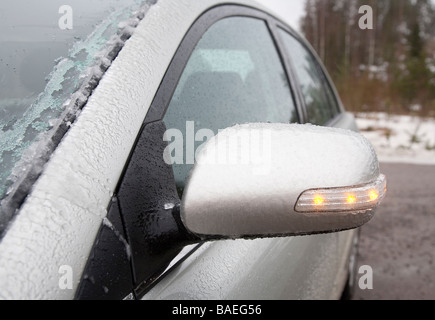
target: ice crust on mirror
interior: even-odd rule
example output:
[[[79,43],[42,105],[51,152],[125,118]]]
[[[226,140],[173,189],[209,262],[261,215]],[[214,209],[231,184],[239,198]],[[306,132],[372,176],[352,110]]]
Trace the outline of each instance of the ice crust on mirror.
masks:
[[[315,217],[307,226],[307,219],[298,219],[302,216],[294,211],[294,206],[299,195],[304,191],[314,188],[346,187],[368,183],[377,179],[379,175],[379,166],[375,152],[369,141],[359,134],[348,130],[307,125],[265,124],[250,124],[236,126],[222,131],[208,143],[200,152],[188,183],[182,203],[182,218],[189,230],[195,233],[205,235],[220,235],[234,237],[255,235],[300,234],[307,232],[325,232],[330,228],[338,230],[349,229],[350,218],[334,213],[326,217]],[[362,225],[370,217],[364,215],[355,218],[356,223]]]

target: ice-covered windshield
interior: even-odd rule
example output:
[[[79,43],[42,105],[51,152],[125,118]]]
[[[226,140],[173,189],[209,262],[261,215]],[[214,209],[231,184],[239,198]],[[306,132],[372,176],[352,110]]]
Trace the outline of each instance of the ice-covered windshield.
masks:
[[[55,119],[59,118],[63,110],[65,103],[80,86],[85,79],[79,76],[85,74],[90,67],[94,65],[99,54],[109,40],[120,28],[120,22],[127,20],[145,1],[141,0],[74,0],[65,5],[57,0],[32,1],[28,0],[0,1],[0,200],[4,198],[8,189],[19,174],[16,166],[23,154],[34,143],[38,136],[51,128]]]

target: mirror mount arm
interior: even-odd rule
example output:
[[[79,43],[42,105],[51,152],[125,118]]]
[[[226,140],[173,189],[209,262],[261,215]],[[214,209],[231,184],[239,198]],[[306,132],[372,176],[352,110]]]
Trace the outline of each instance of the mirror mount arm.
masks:
[[[207,242],[219,241],[224,240],[230,240],[233,238],[223,236],[215,235],[216,236],[208,235],[198,235],[189,231],[182,221],[181,214],[181,204],[176,204],[172,210],[172,214],[175,221],[177,225],[178,230],[174,234],[177,239],[177,247],[182,248],[189,245],[202,243]],[[252,237],[242,237],[242,239],[258,239],[258,236],[254,236]],[[171,241],[174,243],[176,241]]]
[[[172,215],[176,223],[178,229],[175,233],[178,241],[177,240],[177,245],[181,248],[186,246],[203,242],[205,239],[200,238],[199,236],[191,232],[187,229],[182,221],[181,216],[181,205],[177,203],[172,210]]]

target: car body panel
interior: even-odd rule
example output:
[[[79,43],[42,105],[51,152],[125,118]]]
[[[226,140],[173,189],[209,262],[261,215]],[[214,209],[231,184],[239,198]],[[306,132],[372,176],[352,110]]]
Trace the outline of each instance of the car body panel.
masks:
[[[342,274],[337,273],[338,269],[344,270],[338,258],[338,239],[337,234],[275,239],[243,240],[231,240],[205,244],[163,279],[145,295],[143,299],[192,299],[235,300],[246,299],[250,300],[303,299],[339,299],[343,286]]]
[[[199,16],[209,8],[226,2],[218,0],[160,0],[149,8],[133,34],[104,76],[80,115],[53,154],[0,244],[0,299],[72,299],[79,284],[88,256],[92,249],[96,235],[107,214],[107,208],[154,96],[179,45],[189,28]],[[219,299],[338,298],[343,286],[343,274],[336,272],[343,269],[342,262],[337,258],[341,250],[346,251],[346,245],[341,245],[340,236],[349,240],[351,233],[292,238],[228,241],[205,244],[169,274],[146,295],[147,299],[168,298]],[[61,266],[72,267],[73,289],[62,289],[59,285]],[[237,0],[230,3],[263,8],[250,1]],[[349,119],[340,123],[345,127],[353,125]],[[162,20],[171,22],[162,27]]]

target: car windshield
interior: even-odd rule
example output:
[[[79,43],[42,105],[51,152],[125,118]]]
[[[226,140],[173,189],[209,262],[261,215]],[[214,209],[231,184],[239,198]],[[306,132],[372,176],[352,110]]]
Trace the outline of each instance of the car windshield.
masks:
[[[21,158],[32,158],[32,146],[46,132],[51,129],[64,110],[71,95],[79,89],[85,80],[84,76],[97,61],[99,54],[122,25],[145,0],[73,0],[70,5],[64,5],[57,0],[32,1],[24,0],[0,1],[0,201],[5,197],[8,189],[19,176],[21,169]]]

